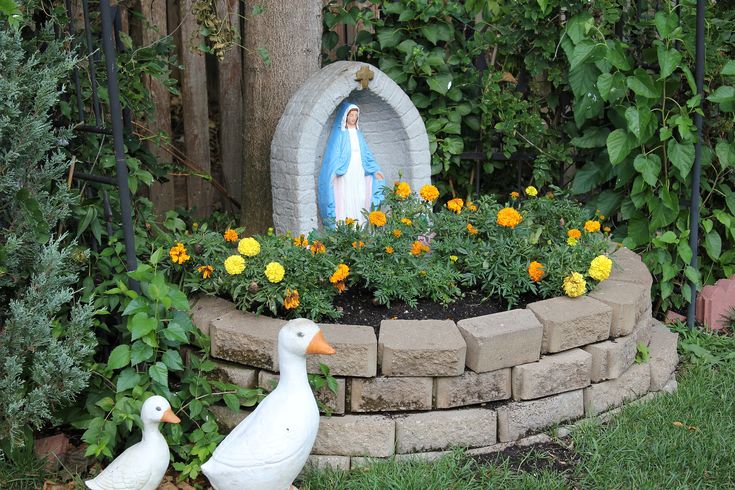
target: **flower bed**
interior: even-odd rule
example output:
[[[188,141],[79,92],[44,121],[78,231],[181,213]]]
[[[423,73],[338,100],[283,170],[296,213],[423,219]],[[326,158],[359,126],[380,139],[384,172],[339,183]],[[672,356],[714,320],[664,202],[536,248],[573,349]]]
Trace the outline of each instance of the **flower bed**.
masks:
[[[334,356],[314,356],[308,360],[309,372],[319,372],[319,362],[326,363],[337,380],[339,393],[321,392],[319,397],[334,411],[332,417],[323,417],[312,457],[313,464],[328,464],[344,468],[364,463],[364,458],[380,458],[417,453],[430,457],[453,446],[488,449],[557,424],[604,411],[649,392],[675,388],[673,373],[677,363],[676,336],[651,318],[651,276],[638,256],[624,248],[611,255],[617,266],[610,277],[586,297],[556,297],[532,303],[525,308],[457,321],[441,320],[383,320],[378,338],[369,326],[322,324],[325,335],[338,351]],[[194,323],[211,337],[212,356],[220,360],[219,375],[244,386],[272,388],[277,375],[277,332],[285,321],[239,311],[232,302],[213,297],[200,297],[193,306]],[[235,414],[224,408],[218,412],[221,424],[233,426],[248,413]],[[650,352],[647,362],[635,362],[638,350]]]

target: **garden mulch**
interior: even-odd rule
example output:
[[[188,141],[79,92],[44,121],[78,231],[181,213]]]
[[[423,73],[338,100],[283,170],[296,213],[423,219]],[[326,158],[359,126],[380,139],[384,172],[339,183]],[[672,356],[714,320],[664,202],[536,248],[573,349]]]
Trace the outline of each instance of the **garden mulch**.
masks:
[[[514,471],[523,471],[531,473],[537,473],[543,471],[549,471],[568,474],[580,461],[580,456],[572,449],[570,437],[562,440],[540,443],[527,446],[521,446],[513,445],[501,451],[490,453],[468,456],[480,466],[481,471],[497,471],[497,467],[506,465],[510,469]]]

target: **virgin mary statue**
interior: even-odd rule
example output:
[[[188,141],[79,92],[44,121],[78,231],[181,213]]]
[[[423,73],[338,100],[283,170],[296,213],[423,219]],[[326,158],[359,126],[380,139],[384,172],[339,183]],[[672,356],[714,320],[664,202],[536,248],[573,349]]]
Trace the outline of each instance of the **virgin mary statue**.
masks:
[[[318,184],[318,204],[323,223],[328,226],[333,226],[337,222],[350,218],[355,219],[361,224],[365,221],[362,211],[378,205],[383,201],[382,189],[384,185],[384,177],[358,126],[359,114],[359,107],[346,101],[340,104],[325,149]]]

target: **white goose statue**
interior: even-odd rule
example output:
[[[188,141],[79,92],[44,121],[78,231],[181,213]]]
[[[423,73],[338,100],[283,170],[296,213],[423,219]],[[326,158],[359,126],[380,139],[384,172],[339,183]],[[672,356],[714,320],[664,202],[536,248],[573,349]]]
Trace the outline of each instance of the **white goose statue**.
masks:
[[[172,411],[169,402],[163,397],[155,395],[148,398],[143,404],[141,410],[141,419],[143,423],[142,441],[128,448],[114,460],[98,475],[94,478],[85,482],[88,488],[92,490],[155,490],[163,478],[169,464],[170,456],[168,445],[165,439],[158,430],[160,422],[179,423],[180,419]]]
[[[281,329],[278,336],[278,348],[280,379],[276,389],[265,398],[252,413],[236,426],[215,450],[211,458],[201,468],[215,490],[285,490],[294,489],[293,482],[305,464],[316,438],[319,425],[319,411],[308,381],[306,367],[306,354],[335,354],[334,348],[327,343],[319,327],[312,321],[305,319],[296,319],[288,322]]]

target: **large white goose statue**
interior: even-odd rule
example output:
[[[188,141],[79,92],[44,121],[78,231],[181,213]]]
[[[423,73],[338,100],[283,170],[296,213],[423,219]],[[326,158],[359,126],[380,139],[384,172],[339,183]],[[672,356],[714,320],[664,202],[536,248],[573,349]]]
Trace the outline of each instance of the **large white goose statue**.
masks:
[[[142,440],[124,451],[109,466],[93,479],[85,482],[88,488],[92,490],[155,490],[162,480],[169,465],[170,455],[168,445],[164,437],[159,431],[159,422],[179,423],[180,419],[172,411],[169,402],[163,397],[156,395],[147,398],[141,409],[141,418],[143,425]]]
[[[215,450],[212,457],[201,468],[215,490],[284,490],[293,489],[293,482],[305,464],[316,438],[319,425],[319,411],[308,381],[306,367],[306,354],[335,354],[334,348],[327,343],[319,327],[312,321],[305,319],[296,319],[288,322],[281,329],[278,336],[278,348],[280,379],[276,389],[266,397],[252,413],[236,426]]]

